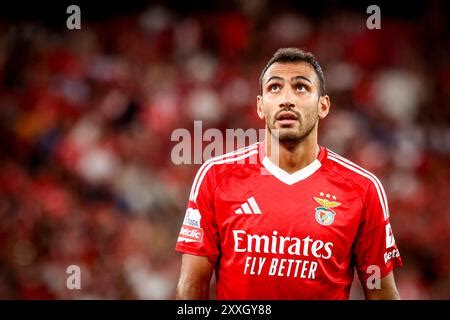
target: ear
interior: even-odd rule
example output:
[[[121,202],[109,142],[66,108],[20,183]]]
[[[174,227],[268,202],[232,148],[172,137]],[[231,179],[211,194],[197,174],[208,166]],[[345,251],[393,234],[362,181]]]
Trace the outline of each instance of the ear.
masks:
[[[258,117],[262,120],[266,119],[265,118],[265,115],[263,109],[262,97],[263,96],[259,95],[257,97],[257,111]]]
[[[318,111],[319,119],[324,119],[328,114],[331,106],[330,99],[328,95],[324,95],[319,98],[318,107]]]

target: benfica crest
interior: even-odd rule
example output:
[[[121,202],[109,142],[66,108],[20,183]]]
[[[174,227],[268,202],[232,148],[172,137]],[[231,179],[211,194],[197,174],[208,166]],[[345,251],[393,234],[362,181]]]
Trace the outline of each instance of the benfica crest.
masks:
[[[336,214],[336,212],[330,208],[332,208],[341,205],[341,203],[334,201],[329,201],[331,200],[315,197],[314,196],[314,200],[321,206],[315,208],[315,217],[317,222],[322,225],[326,226],[330,225],[334,222],[334,218]],[[333,200],[337,197],[333,196]],[[331,195],[327,195],[328,197]]]

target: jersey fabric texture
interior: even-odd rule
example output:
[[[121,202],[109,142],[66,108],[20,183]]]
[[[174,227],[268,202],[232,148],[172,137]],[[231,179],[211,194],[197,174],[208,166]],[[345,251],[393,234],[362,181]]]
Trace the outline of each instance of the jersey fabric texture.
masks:
[[[390,225],[387,197],[382,185],[376,176],[326,148],[321,146],[317,159],[307,166],[292,174],[287,173],[269,160],[264,153],[264,143],[260,142],[244,148],[206,161],[197,172],[191,190],[185,215],[176,246],[178,252],[208,257],[216,266],[216,299],[348,299],[355,269],[363,284],[377,274],[383,277],[395,268],[403,265]]]

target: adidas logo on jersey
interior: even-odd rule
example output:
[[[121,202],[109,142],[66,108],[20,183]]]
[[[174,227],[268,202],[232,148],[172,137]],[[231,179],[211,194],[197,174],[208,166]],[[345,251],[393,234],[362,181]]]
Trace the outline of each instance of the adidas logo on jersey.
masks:
[[[235,210],[235,214],[262,214],[262,213],[254,197],[249,197],[246,202],[242,204],[239,208]]]

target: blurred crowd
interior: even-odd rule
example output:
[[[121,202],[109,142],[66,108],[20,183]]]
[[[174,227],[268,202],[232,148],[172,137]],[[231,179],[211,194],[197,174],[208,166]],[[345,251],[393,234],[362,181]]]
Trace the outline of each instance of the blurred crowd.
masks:
[[[429,7],[419,20],[383,17],[380,31],[366,28],[367,13],[353,10],[326,10],[326,16],[309,16],[288,8],[273,10],[266,1],[245,1],[232,7],[188,13],[164,6],[150,6],[137,13],[120,15],[101,21],[82,21],[82,30],[53,29],[36,21],[0,22],[0,299],[173,299],[180,265],[180,255],[173,250],[197,165],[174,165],[171,160],[171,133],[179,127],[193,131],[193,120],[202,120],[203,128],[263,128],[255,111],[259,72],[278,47],[296,46],[314,53],[324,69],[327,89],[332,101],[331,114],[320,124],[319,139],[321,144],[365,167],[379,177],[387,190],[394,234],[404,261],[404,267],[396,271],[397,286],[403,299],[450,299],[450,208],[447,203],[450,184],[450,46],[447,22],[439,8]],[[81,270],[81,290],[68,290],[66,268],[77,264]],[[356,286],[352,298],[363,298]]]

